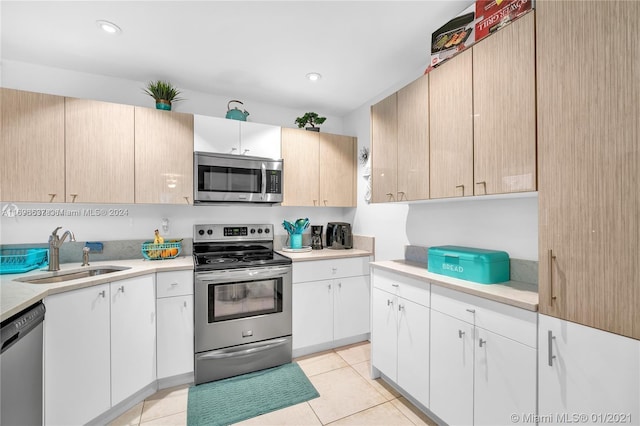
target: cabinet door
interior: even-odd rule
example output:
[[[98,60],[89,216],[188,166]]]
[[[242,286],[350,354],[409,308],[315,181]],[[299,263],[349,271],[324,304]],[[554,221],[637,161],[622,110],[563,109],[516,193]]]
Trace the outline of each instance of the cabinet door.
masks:
[[[292,299],[292,310],[293,350],[297,349],[329,342],[333,340],[333,294],[332,281],[314,281],[316,282],[296,283],[293,284]]]
[[[333,339],[337,340],[369,333],[370,329],[370,285],[368,276],[359,276],[355,277],[335,279],[333,285],[334,293],[334,303],[333,314],[334,324]]]
[[[424,75],[397,92],[397,124],[398,128],[397,167],[397,201],[403,201],[423,200],[429,198],[429,86],[428,75]]]
[[[437,198],[467,196],[473,195],[473,124],[472,50],[467,50],[450,59],[429,73],[430,157],[430,198]]]
[[[474,391],[474,425],[484,425],[491,426],[512,424],[512,414],[536,414],[536,358],[537,354],[535,349],[494,333],[480,328],[476,328],[475,350]]]
[[[228,154],[240,154],[240,121],[223,118],[198,115],[194,115],[194,151],[223,153]]]
[[[2,131],[0,133],[0,196],[2,201],[25,202],[64,202],[65,187],[64,164],[65,153],[64,146],[64,97],[0,88],[0,119]]]
[[[76,425],[85,424],[110,408],[110,325],[109,284],[95,286],[50,296],[45,299],[46,315],[44,325],[44,424],[49,425]]]
[[[156,334],[154,276],[147,275],[111,283],[111,401],[114,406],[156,380],[156,362],[155,339]]]
[[[286,128],[282,128],[282,157],[284,161],[283,184],[283,206],[319,206],[319,134],[315,132]]]
[[[372,196],[370,200],[374,203],[379,203],[395,201],[397,189],[398,141],[398,122],[397,97],[395,93],[371,107],[371,164]]]
[[[259,123],[245,122],[240,122],[240,154],[245,155],[277,159],[281,159],[281,127]]]
[[[372,294],[372,336],[371,340],[372,344],[372,365],[392,380],[397,382],[397,351],[398,341],[397,318],[397,300],[396,296],[373,287]]]
[[[640,207],[640,143],[640,78],[640,55],[628,52],[640,52],[640,38],[629,35],[637,31],[637,18],[640,14],[640,2],[541,2],[536,5],[539,180],[539,312],[640,340],[640,288],[637,284],[640,273],[640,223],[637,218]],[[561,55],[552,54],[557,41],[568,38],[580,41]],[[595,16],[599,17],[589,27],[581,24]]]
[[[588,423],[635,423],[640,416],[640,341],[606,332],[544,315],[539,315],[538,399],[540,417],[550,415],[548,423],[562,424],[579,422],[571,417],[573,413],[602,414],[628,414],[629,417],[606,418],[590,417]]]
[[[431,309],[431,314],[430,391],[430,410],[447,423],[451,425],[473,425],[473,397],[474,329],[473,325]]]
[[[65,138],[66,201],[84,203],[134,203],[134,107],[132,106],[90,100],[65,98]]]
[[[348,207],[356,207],[356,141],[354,137],[320,133],[319,156],[320,160],[319,167],[319,206]]]
[[[193,295],[162,298],[157,300],[157,375],[159,379],[194,372],[194,328],[193,305]]]
[[[398,298],[398,332],[397,383],[413,397],[426,407],[429,407],[429,349],[430,315],[429,308],[402,298]]]
[[[159,203],[178,204],[193,203],[193,114],[174,113],[155,109],[135,107],[135,203]]]
[[[473,47],[474,162],[474,195],[483,195],[536,190],[536,129],[534,13],[530,13]]]

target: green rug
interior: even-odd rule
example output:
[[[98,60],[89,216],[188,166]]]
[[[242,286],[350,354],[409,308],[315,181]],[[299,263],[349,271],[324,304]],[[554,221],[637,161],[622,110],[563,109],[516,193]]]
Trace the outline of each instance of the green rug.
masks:
[[[227,425],[316,398],[319,394],[296,362],[213,382],[190,387],[188,395],[187,426],[220,426]]]

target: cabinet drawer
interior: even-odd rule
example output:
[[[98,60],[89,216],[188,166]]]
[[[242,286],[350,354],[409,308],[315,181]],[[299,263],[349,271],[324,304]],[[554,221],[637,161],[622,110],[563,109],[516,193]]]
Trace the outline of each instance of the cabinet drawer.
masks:
[[[294,282],[300,282],[326,280],[330,279],[355,276],[369,275],[369,256],[340,259],[330,259],[313,261],[297,262],[293,262],[293,272],[292,276]]]
[[[431,305],[433,309],[495,333],[514,340],[534,348],[537,348],[537,313],[479,297],[435,285],[432,285],[431,293]]]
[[[373,282],[375,287],[419,304],[430,307],[430,283],[426,281],[421,280],[385,270],[375,269],[373,275]]]
[[[158,272],[156,280],[157,290],[156,289],[157,297],[158,298],[187,295],[193,294],[193,271],[189,270],[185,270],[183,271],[178,271]]]

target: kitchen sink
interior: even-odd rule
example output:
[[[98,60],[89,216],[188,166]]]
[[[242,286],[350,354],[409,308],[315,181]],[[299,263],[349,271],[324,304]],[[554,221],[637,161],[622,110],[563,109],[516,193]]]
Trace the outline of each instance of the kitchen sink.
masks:
[[[85,269],[61,272],[53,272],[48,274],[40,275],[22,279],[18,279],[17,281],[35,284],[45,284],[63,282],[78,279],[91,277],[131,269],[128,267],[103,266]]]

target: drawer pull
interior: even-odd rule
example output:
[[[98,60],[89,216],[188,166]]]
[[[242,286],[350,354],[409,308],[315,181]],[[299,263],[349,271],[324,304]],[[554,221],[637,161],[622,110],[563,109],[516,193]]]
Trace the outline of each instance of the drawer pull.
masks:
[[[398,310],[401,311],[404,309],[404,306],[400,304],[398,306]]]
[[[470,313],[475,314],[475,309],[466,309],[466,311]]]
[[[103,298],[107,297],[106,296],[105,290],[104,290],[100,292],[99,291],[99,296],[101,296]]]
[[[183,303],[184,308],[188,307],[187,306],[187,302],[185,300]]]
[[[479,347],[481,347],[482,348],[485,344],[486,346],[486,340],[483,340],[481,337],[479,340]]]
[[[122,292],[124,295],[125,291],[124,286],[120,286],[118,289],[118,292]]]
[[[548,259],[549,263],[548,268],[549,266],[549,282],[550,306],[552,306],[554,301],[555,299],[556,301],[556,296],[554,295],[553,286],[553,267],[554,261],[556,257],[553,253],[552,249],[549,249],[548,253],[549,253]]]
[[[387,306],[391,306],[389,305],[393,306],[393,301],[388,299],[387,300]]]
[[[552,349],[553,340],[556,338],[553,335],[551,330],[549,330],[548,333],[548,364],[551,368],[553,365],[553,361],[556,357],[553,353],[553,347]]]
[[[458,188],[462,188],[462,194],[464,197],[464,185],[460,184],[462,185],[456,185],[456,189]]]
[[[178,286],[178,283],[177,282],[173,282],[169,285],[172,287]]]
[[[464,331],[460,330],[458,330],[458,332],[459,338],[463,338],[463,337],[465,333]]]
[[[398,288],[399,286],[399,284],[392,284],[393,287]]]

